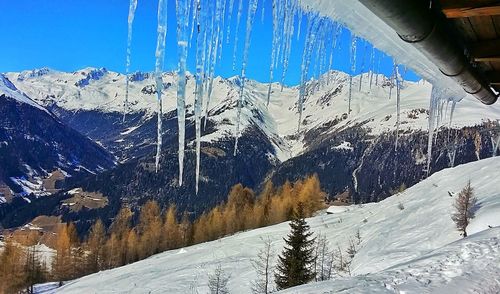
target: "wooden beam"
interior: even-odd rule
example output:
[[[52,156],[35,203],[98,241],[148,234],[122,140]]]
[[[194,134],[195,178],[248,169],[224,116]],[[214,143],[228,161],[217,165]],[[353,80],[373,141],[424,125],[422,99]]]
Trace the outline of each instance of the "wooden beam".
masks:
[[[490,85],[499,86],[500,86],[500,72],[496,71],[485,72],[485,77],[490,83]]]
[[[472,59],[477,62],[500,62],[500,39],[494,39],[496,40],[483,41],[474,43],[469,45],[470,50]]]
[[[479,16],[485,16],[500,15],[500,1],[498,0],[441,0],[441,4],[443,12],[447,18],[459,18]]]

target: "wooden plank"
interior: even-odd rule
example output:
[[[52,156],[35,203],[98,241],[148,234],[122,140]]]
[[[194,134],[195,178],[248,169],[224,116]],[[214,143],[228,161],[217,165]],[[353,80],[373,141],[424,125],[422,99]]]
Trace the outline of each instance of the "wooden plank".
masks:
[[[500,0],[481,0],[483,1],[475,0],[476,1],[468,0],[441,0],[441,4],[443,12],[447,18],[459,18],[479,16],[485,16],[500,15]]]
[[[485,78],[489,81],[491,85],[495,85],[500,86],[500,72],[498,71],[493,71],[495,72],[490,71],[490,72],[485,73]]]
[[[469,18],[460,18],[456,19],[450,20],[453,24],[455,28],[459,33],[462,37],[464,41],[468,43],[477,42],[477,37],[475,32],[472,26],[471,22]]]
[[[494,62],[499,61],[500,55],[500,39],[496,39],[494,40],[482,41],[474,43],[469,45],[471,56],[476,62]]]
[[[475,62],[500,62],[500,55],[496,56],[482,57],[475,57],[473,58]]]
[[[497,39],[497,36],[495,28],[492,17],[479,17],[475,16],[477,17],[470,17],[469,19],[478,39],[478,41],[488,40],[492,40]]]

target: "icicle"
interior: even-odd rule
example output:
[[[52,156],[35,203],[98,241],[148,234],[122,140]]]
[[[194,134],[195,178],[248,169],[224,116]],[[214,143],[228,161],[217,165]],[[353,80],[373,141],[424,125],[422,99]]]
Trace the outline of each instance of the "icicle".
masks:
[[[447,154],[449,161],[449,167],[452,168],[453,168],[455,163],[456,153],[457,149],[456,148],[457,140],[455,139],[454,143],[449,145],[448,147]]]
[[[311,15],[311,19],[312,18],[309,22],[306,35],[306,39],[302,58],[301,71],[301,82],[299,91],[299,95],[298,108],[299,112],[298,131],[300,131],[300,127],[302,120],[303,105],[305,94],[306,82],[308,74],[311,57],[312,47],[313,49],[317,29],[321,22],[316,14]]]
[[[370,75],[369,86],[371,90],[372,88],[372,84],[374,71],[375,61],[375,48],[372,44],[372,50],[370,60]]]
[[[396,82],[397,110],[397,114],[396,131],[395,150],[396,152],[398,148],[399,132],[401,119],[400,106],[401,106],[400,101],[400,91],[401,89],[399,79],[399,68],[396,64],[395,71]]]
[[[205,52],[206,44],[206,34],[205,25],[207,21],[204,16],[206,8],[201,6],[206,4],[206,0],[197,0],[197,27],[196,72],[196,77],[195,100],[194,106],[195,118],[196,146],[196,175],[195,192],[198,193],[199,178],[200,172],[201,137],[201,121],[203,100],[204,78]]]
[[[198,18],[197,11],[197,2],[194,2],[191,8],[192,17],[191,20],[191,28],[189,40],[191,40],[191,44],[196,43],[194,42],[193,41],[194,29],[195,29],[197,22],[197,16]],[[196,0],[190,0],[193,1],[198,1]]]
[[[302,22],[302,20],[304,13],[299,8],[298,17],[298,21],[297,36],[297,40],[301,39],[300,38]]]
[[[191,0],[176,0],[177,28],[178,51],[179,59],[177,77],[177,104],[178,126],[178,138],[179,148],[178,152],[179,174],[179,186],[182,186],[183,182],[184,152],[185,154],[185,103],[186,81],[186,63],[188,51],[188,42],[189,19],[186,19],[186,16],[189,16],[190,4]]]
[[[274,76],[274,72],[275,62],[277,52],[278,32],[278,10],[276,0],[272,0],[272,5],[273,27],[273,37],[271,55],[270,72],[270,76],[268,88],[267,99],[267,106],[269,105],[272,89],[272,85]]]
[[[227,28],[226,39],[226,43],[229,44],[230,40],[231,31],[232,21],[232,16],[234,8],[234,1],[236,0],[229,0],[229,10]]]
[[[351,37],[351,47],[350,58],[351,70],[351,74],[354,75],[356,70],[356,64],[357,46],[357,38],[351,31],[352,36]]]
[[[368,50],[368,42],[366,42],[365,45],[362,55],[362,60],[361,71],[360,78],[359,87],[358,91],[361,92],[362,87],[363,75],[365,68],[365,64],[366,54]]]
[[[134,22],[135,13],[137,5],[137,0],[130,0],[129,8],[128,21],[128,35],[127,40],[126,63],[126,93],[125,97],[124,108],[123,121],[125,121],[125,117],[128,110],[129,82],[129,72],[131,56],[131,51],[133,20]]]
[[[223,35],[225,22],[226,6],[226,1],[224,0],[222,0],[222,7],[221,18],[221,22],[218,29],[219,31],[219,37],[218,35],[219,41],[219,48],[218,52],[219,52],[218,60],[220,63],[222,56],[222,51],[223,47],[222,47],[224,42],[223,39]]]
[[[352,91],[352,86],[353,82],[352,79],[353,81],[352,75],[349,75],[349,89],[348,106],[348,116],[351,112],[351,107]]]
[[[156,87],[158,102],[158,114],[157,137],[157,148],[155,164],[155,169],[157,173],[159,169],[159,163],[161,154],[162,136],[162,97],[163,83],[162,79],[163,67],[165,51],[165,46],[167,27],[167,6],[168,0],[159,0],[158,5],[158,14],[157,37],[157,43],[155,57],[156,57],[155,70],[155,75]]]
[[[237,50],[239,38],[238,39],[242,12],[243,8],[243,0],[239,0],[239,4],[238,8],[237,19],[235,34],[234,48],[233,55],[233,63],[232,67],[233,71],[236,70],[236,64]]]
[[[429,109],[428,130],[428,135],[427,158],[427,166],[426,170],[427,178],[430,174],[430,167],[432,159],[432,152],[434,132],[435,130],[438,112],[438,104],[440,100],[440,95],[442,95],[441,90],[437,86],[433,85],[432,89]]]
[[[341,27],[340,24],[336,23],[335,24],[335,32],[333,36],[331,48],[330,53],[329,63],[328,74],[328,80],[327,84],[329,85],[331,82],[331,77],[333,65],[333,59],[335,51],[337,45],[337,41],[341,31]]]
[[[287,1],[288,5],[284,12],[285,13],[284,24],[284,29],[283,33],[284,41],[283,39],[284,44],[283,53],[283,66],[281,82],[281,91],[283,91],[285,77],[288,71],[289,59],[291,51],[291,44],[293,35],[294,27],[293,25],[295,13],[295,8],[293,5],[294,2]]]
[[[265,18],[265,0],[261,0],[262,5],[260,6],[262,6],[261,13],[261,22],[263,25]]]
[[[205,129],[208,118],[209,106],[211,99],[215,69],[215,66],[217,58],[217,50],[219,47],[220,29],[220,25],[222,6],[222,0],[216,0],[215,15],[215,19],[216,29],[214,33],[212,30],[212,51],[209,57],[209,75],[207,96],[207,100],[205,110],[205,117],[204,124],[203,128]]]
[[[252,31],[257,4],[257,0],[250,0],[248,10],[246,26],[246,30],[244,48],[243,53],[242,66],[240,78],[240,87],[239,96],[237,117],[236,134],[234,150],[234,156],[236,156],[238,144],[238,140],[240,135],[240,124],[242,108],[244,103],[244,96],[243,98],[246,75],[246,71],[247,63]]]
[[[456,106],[457,101],[453,100],[452,103],[452,105],[449,116],[448,135],[447,141],[448,140],[449,140],[452,124],[453,116]]]
[[[348,114],[350,114],[351,110],[352,89],[353,80],[353,76],[356,70],[356,65],[357,45],[357,38],[351,31],[351,51],[350,53],[351,73],[349,77],[349,95],[348,100],[349,98],[348,105]]]

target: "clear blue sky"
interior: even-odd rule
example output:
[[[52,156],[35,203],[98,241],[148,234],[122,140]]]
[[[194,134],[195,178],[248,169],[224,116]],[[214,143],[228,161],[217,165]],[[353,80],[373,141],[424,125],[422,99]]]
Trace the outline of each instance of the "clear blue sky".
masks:
[[[74,71],[88,66],[105,67],[112,71],[125,72],[125,58],[127,35],[127,21],[129,0],[0,0],[0,28],[2,43],[0,47],[0,72],[15,71],[44,67],[65,71]],[[154,67],[154,55],[156,43],[157,0],[138,0],[133,33],[131,71],[152,71]],[[262,0],[259,0],[249,57],[247,77],[266,83],[269,78],[269,67],[271,56],[272,30],[271,0],[265,0],[265,21],[261,23]],[[169,13],[165,70],[175,70],[177,66],[177,54],[175,24],[175,0],[169,0]],[[294,39],[286,83],[294,85],[300,81],[300,69],[306,24],[303,20],[300,40]],[[239,62],[236,71],[232,70],[233,43],[236,20],[237,0],[236,0],[233,14],[232,34],[230,44],[224,43],[222,60],[216,69],[216,74],[226,77],[237,75],[241,71]],[[347,30],[342,33],[339,47],[334,64],[334,68],[349,72],[350,65],[349,56],[350,34]],[[239,35],[239,45],[238,56],[242,56],[247,0],[243,0],[245,4]],[[391,58],[383,57],[380,68],[381,72],[389,75],[392,70]],[[358,44],[358,69],[363,59],[364,42]],[[188,69],[194,73],[194,47],[188,60]],[[409,72],[405,78],[414,80],[418,77]],[[279,69],[274,77],[282,77]]]

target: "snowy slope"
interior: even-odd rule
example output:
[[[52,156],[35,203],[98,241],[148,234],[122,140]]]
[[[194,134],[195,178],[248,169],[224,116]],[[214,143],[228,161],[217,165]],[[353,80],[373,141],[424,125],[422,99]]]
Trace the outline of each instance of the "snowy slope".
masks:
[[[500,187],[498,180],[500,173],[500,158],[491,158],[441,171],[398,195],[377,203],[349,207],[347,211],[328,215],[323,213],[307,220],[314,232],[326,234],[332,245],[339,245],[345,249],[349,238],[359,229],[362,240],[361,246],[353,262],[353,277],[341,279],[289,289],[286,293],[332,293],[343,290],[351,293],[470,293],[476,290],[480,293],[498,293],[500,286],[497,279],[500,272]],[[250,285],[255,276],[251,261],[262,246],[261,238],[270,238],[275,252],[280,252],[283,246],[282,238],[288,233],[289,227],[286,223],[237,234],[215,241],[163,253],[133,264],[112,270],[100,272],[71,282],[56,292],[65,293],[207,293],[207,276],[220,264],[225,271],[231,274],[229,286],[232,293],[250,293]],[[469,228],[469,238],[461,239],[450,218],[454,198],[447,192],[458,193],[470,178],[478,199],[479,209]],[[401,202],[405,209],[397,208]]]
[[[5,75],[0,73],[0,95],[4,95],[9,98],[13,99],[22,103],[25,103],[44,111],[48,113],[48,111],[44,108],[32,100],[27,96],[16,88],[16,87]]]
[[[245,95],[246,103],[242,113],[242,127],[257,126],[263,130],[275,147],[277,158],[283,161],[304,151],[307,144],[303,139],[306,132],[325,125],[334,120],[339,122],[326,130],[330,132],[361,124],[371,129],[374,134],[395,130],[396,120],[396,103],[395,88],[389,100],[390,89],[387,78],[373,76],[371,88],[368,73],[364,74],[361,90],[359,90],[360,76],[353,77],[351,112],[348,116],[349,83],[347,74],[335,71],[323,76],[320,89],[312,91],[317,81],[311,81],[308,86],[310,90],[304,104],[303,121],[297,134],[298,118],[298,110],[297,105],[298,87],[284,87],[282,92],[279,83],[274,83],[270,106],[266,106],[268,85],[249,80],[245,85]],[[66,73],[46,69],[7,74],[10,80],[20,89],[39,103],[46,106],[53,104],[70,111],[81,111],[124,112],[125,75],[108,71],[104,69],[87,68],[73,73]],[[239,80],[235,78],[224,79],[219,77],[214,80],[214,88],[209,108],[209,118],[217,123],[216,132],[203,136],[202,141],[213,141],[228,136],[234,136],[237,111],[235,102],[238,98]],[[401,131],[416,129],[427,129],[427,114],[431,85],[423,82],[405,82],[401,94]],[[157,107],[153,74],[137,72],[131,77],[129,102],[131,112],[145,112],[148,117],[153,117]],[[468,97],[457,105],[452,126],[457,127],[478,124],[486,120],[500,120],[500,105],[486,106],[472,98]],[[165,85],[163,109],[164,113],[176,110],[176,75],[171,73],[164,73],[163,80]],[[194,78],[188,74],[187,90],[188,118],[192,119],[194,96]],[[452,107],[450,103],[443,114],[442,124],[447,124]],[[137,125],[123,130],[122,134],[124,138],[141,126]],[[413,116],[414,110],[424,110],[417,117]],[[326,82],[330,76],[331,84]]]

